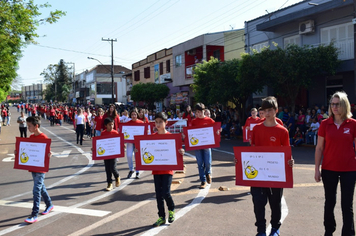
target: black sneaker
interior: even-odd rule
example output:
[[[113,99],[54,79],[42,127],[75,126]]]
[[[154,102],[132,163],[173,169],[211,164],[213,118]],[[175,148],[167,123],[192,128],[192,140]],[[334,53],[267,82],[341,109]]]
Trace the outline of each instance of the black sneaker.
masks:
[[[127,178],[131,178],[133,173],[135,172],[133,171],[129,171]]]
[[[136,172],[136,179],[139,179],[140,177],[140,173],[138,172]]]

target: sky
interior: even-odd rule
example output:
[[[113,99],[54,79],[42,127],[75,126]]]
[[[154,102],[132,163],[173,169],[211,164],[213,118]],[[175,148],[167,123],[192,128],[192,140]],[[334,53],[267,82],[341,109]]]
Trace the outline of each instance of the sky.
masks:
[[[117,39],[114,43],[114,64],[131,69],[132,64],[146,58],[149,55],[165,48],[171,47],[203,34],[244,28],[244,22],[302,1],[300,0],[199,0],[129,0],[63,0],[49,1],[35,0],[36,4],[50,3],[52,7],[48,9],[41,9],[42,17],[48,16],[50,11],[56,9],[67,12],[57,23],[40,25],[37,31],[39,38],[37,38],[37,45],[29,45],[23,49],[23,56],[20,60],[18,74],[23,85],[43,82],[44,78],[40,74],[51,64],[57,64],[62,59],[71,66],[75,65],[75,73],[78,74],[84,71],[89,70],[99,64],[96,60],[87,60],[87,56],[95,58],[104,64],[111,64],[111,43],[101,39]]]

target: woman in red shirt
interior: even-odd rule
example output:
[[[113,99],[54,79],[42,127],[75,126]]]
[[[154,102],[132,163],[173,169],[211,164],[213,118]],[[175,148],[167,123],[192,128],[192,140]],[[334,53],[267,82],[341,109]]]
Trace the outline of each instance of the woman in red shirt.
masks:
[[[187,126],[191,126],[191,122],[194,117],[194,115],[191,109],[191,106],[188,105],[186,108],[186,110],[183,115],[183,119],[187,120]]]
[[[103,118],[104,121],[106,117],[111,117],[113,119],[114,123],[114,130],[118,131],[120,121],[120,117],[117,112],[115,106],[116,105],[110,104],[109,109],[104,115]],[[106,128],[103,123],[102,125],[102,129],[105,130]]]
[[[126,143],[126,154],[129,167],[129,172],[127,178],[131,178],[132,174],[134,173],[133,160],[133,154],[135,147],[133,143]],[[125,124],[145,123],[137,118],[139,113],[135,107],[134,109],[130,111],[129,117],[132,119]],[[136,177],[138,180],[139,176],[139,171],[136,171]]]
[[[142,121],[144,122],[142,123],[149,123],[148,119],[145,115],[144,109],[140,108],[138,111],[138,117],[139,115],[138,119]]]
[[[345,92],[336,92],[330,99],[329,113],[330,117],[322,121],[318,133],[318,140],[315,152],[315,178],[316,182],[323,181],[325,195],[324,218],[325,235],[332,235],[336,228],[336,224],[334,214],[334,209],[336,202],[337,185],[340,180],[341,188],[341,204],[343,219],[342,235],[355,235],[353,211],[353,201],[356,177],[356,164],[354,144],[356,141],[356,120],[352,119],[352,115],[349,101]],[[323,155],[322,168],[320,173],[320,167]]]
[[[103,116],[104,112],[102,108],[99,108],[98,110],[98,114],[99,115],[95,116],[94,122],[95,128],[95,136],[101,136],[102,127],[103,123]]]
[[[53,126],[54,126],[55,118],[55,108],[52,106],[51,106],[49,111],[50,115],[50,125]]]

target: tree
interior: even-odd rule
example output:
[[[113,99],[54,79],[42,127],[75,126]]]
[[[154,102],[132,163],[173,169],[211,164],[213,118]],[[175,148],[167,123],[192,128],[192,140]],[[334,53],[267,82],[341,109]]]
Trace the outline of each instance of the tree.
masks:
[[[165,84],[147,83],[139,83],[135,85],[134,85],[131,90],[131,99],[137,102],[142,101],[149,103],[149,107],[153,107],[154,102],[158,102],[162,100],[168,96],[170,90]]]
[[[218,103],[225,104],[230,101],[238,108],[240,122],[245,121],[245,112],[244,112],[247,100],[253,93],[263,90],[264,83],[260,81],[258,74],[255,74],[256,70],[253,64],[254,62],[256,64],[250,55],[247,54],[242,57],[242,60],[234,59],[221,62],[217,59],[212,57],[208,62],[206,61],[194,68],[194,84],[191,85],[195,93],[196,100],[205,103],[206,105]]]
[[[274,89],[274,93],[284,99],[287,106],[291,107],[293,113],[294,113],[296,100],[298,94],[302,88],[308,89],[310,87],[312,80],[318,76],[328,74],[334,74],[339,64],[337,48],[336,49],[332,43],[329,45],[320,45],[317,47],[311,47],[307,45],[300,47],[294,44],[290,45],[285,49],[278,47],[274,50],[266,49],[254,56],[260,57],[262,73],[266,76],[267,84]]]
[[[6,97],[7,92],[10,90],[12,82],[16,77],[17,75],[16,71],[18,67],[18,62],[22,56],[21,49],[30,43],[35,43],[35,39],[39,36],[36,33],[37,27],[41,24],[46,22],[51,24],[57,21],[60,17],[65,15],[65,12],[57,10],[50,12],[49,17],[41,18],[40,8],[49,8],[50,4],[36,5],[33,0],[8,0],[6,1],[0,1],[0,101],[3,101]]]
[[[44,77],[44,81],[48,84],[46,90],[44,91],[45,97],[46,100],[50,100],[62,102],[67,101],[69,92],[70,85],[72,80],[72,74],[69,67],[67,66],[66,65],[63,59],[61,59],[59,63],[60,64],[51,64],[40,74]]]

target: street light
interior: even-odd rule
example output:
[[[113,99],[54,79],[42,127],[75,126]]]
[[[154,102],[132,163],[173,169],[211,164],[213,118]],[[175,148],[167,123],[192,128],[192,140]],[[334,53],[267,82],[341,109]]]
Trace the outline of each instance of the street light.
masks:
[[[111,80],[112,86],[111,86],[112,88],[112,104],[115,104],[114,91],[114,71],[113,66],[112,64],[111,70],[107,69],[103,63],[99,60],[95,58],[91,57],[86,57],[91,60],[95,60],[99,62],[100,64],[104,66],[104,68],[111,72],[111,76],[112,82]]]

